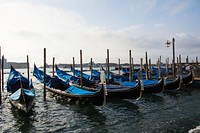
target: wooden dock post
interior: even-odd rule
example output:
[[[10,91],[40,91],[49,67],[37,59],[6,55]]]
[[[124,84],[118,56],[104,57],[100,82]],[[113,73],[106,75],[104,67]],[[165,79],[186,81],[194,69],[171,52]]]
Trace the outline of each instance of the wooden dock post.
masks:
[[[187,65],[189,63],[189,59],[187,54],[186,61]]]
[[[182,64],[181,55],[179,55],[179,70],[182,70]]]
[[[80,50],[80,73],[81,71],[80,76],[80,86],[83,87],[83,80],[82,78],[83,74],[82,76],[83,71],[82,64],[82,50]]]
[[[132,56],[132,74],[134,74],[134,61]]]
[[[27,74],[28,82],[30,80],[29,69],[29,56],[27,54]]]
[[[52,71],[53,74],[52,74],[54,78],[54,76],[55,70],[54,72],[55,68],[54,70],[55,66],[55,57],[53,57],[53,60]]]
[[[110,75],[110,71],[109,58],[109,49],[107,49],[107,73],[108,77],[107,84],[109,84]]]
[[[132,58],[131,54],[131,50],[129,50],[129,81],[132,81],[132,67],[131,58]]]
[[[44,48],[44,87],[43,94],[44,92],[43,99],[45,102],[46,100],[46,48]]]
[[[177,64],[176,62],[177,66],[177,70],[179,70],[179,57],[177,57]]]
[[[166,58],[166,76],[167,78],[169,73],[168,70],[169,58]]]
[[[140,72],[139,70],[137,76],[138,80],[141,80],[139,81],[143,80],[143,73],[142,75],[143,71],[143,58],[140,58]],[[142,81],[141,84],[142,86]],[[142,88],[143,90],[143,85]]]
[[[1,61],[0,63],[0,106],[2,103],[2,92],[1,79]],[[0,61],[1,59],[1,45],[0,47]]]
[[[147,52],[145,52],[146,62],[146,79],[148,80],[149,79],[148,70],[148,57]],[[161,59],[161,56],[160,57]]]
[[[196,63],[198,66],[198,57],[196,55]]]
[[[159,74],[159,79],[162,75],[161,74],[161,68],[160,64],[161,66],[160,59],[159,57],[157,63]]]
[[[75,76],[75,58],[73,56],[73,62],[72,67],[73,69],[72,68],[73,72],[73,76]]]
[[[118,59],[118,74],[120,75],[121,68],[120,59],[119,57]]]
[[[149,77],[151,80],[151,73],[152,69],[151,58],[149,58],[149,70],[150,72]]]
[[[143,58],[140,58],[140,69],[142,72],[143,66]]]
[[[173,36],[172,40],[173,52],[173,64],[172,62],[173,66],[173,76],[175,77],[176,70],[174,69],[176,69],[175,62],[175,38]]]
[[[90,72],[90,77],[92,80],[92,74],[93,64],[92,59],[91,57],[90,64],[90,70],[91,74]]]
[[[2,90],[4,93],[4,54],[2,57]]]

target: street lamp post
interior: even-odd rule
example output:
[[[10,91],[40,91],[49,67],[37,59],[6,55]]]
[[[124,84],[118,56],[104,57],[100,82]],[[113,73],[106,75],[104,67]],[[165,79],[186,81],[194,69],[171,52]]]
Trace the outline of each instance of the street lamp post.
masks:
[[[173,54],[172,65],[173,69],[172,67],[173,72],[173,76],[175,76],[175,67],[176,69],[175,62],[175,39],[173,36],[172,41],[171,43],[169,40],[167,40],[166,45],[168,48],[172,43]]]

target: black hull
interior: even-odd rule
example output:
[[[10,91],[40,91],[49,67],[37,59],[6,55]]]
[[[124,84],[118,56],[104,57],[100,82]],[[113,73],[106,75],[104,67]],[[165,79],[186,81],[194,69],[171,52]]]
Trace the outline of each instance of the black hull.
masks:
[[[98,92],[93,95],[74,95],[58,89],[50,88],[47,87],[47,90],[52,93],[53,93],[53,95],[57,97],[58,96],[63,100],[68,102],[72,102],[80,104],[92,104],[97,106],[101,106],[104,105],[105,101],[106,101],[105,90],[103,86],[102,84],[100,89],[99,92]]]
[[[193,75],[191,70],[190,72],[187,76],[183,76],[182,80],[182,84],[187,85],[192,83],[193,81]]]
[[[23,94],[21,95],[19,100],[15,101],[10,99],[10,102],[12,105],[13,106],[20,110],[25,111],[23,112],[28,113],[32,108],[34,104],[35,98],[36,97],[31,97],[27,95],[23,92]]]
[[[144,86],[144,91],[142,92],[147,93],[159,93],[164,91],[164,82],[163,78],[161,79],[160,80],[157,84],[153,85]]]
[[[174,80],[165,84],[164,89],[167,90],[176,90],[180,89],[181,84],[180,80],[180,76],[179,76]]]
[[[13,93],[17,91],[18,89],[22,87],[25,88],[29,88],[29,82],[23,82],[19,80],[14,84],[10,85],[11,89],[12,88],[11,92]]]
[[[17,100],[12,100],[10,97],[10,102],[12,105],[13,106],[27,113],[30,111],[34,103],[35,98],[35,94],[34,96],[30,96],[25,93],[24,90],[25,89],[33,89],[32,81],[31,83],[27,78],[22,75],[11,66],[11,68],[7,82],[7,91],[12,94],[9,95],[11,95],[17,91],[21,88],[25,88],[23,89],[21,89],[21,94],[20,92],[19,99]]]
[[[134,87],[129,88],[125,87],[127,88],[115,89],[107,89],[107,97],[110,98],[125,99],[139,99],[142,95],[141,87],[140,82]]]

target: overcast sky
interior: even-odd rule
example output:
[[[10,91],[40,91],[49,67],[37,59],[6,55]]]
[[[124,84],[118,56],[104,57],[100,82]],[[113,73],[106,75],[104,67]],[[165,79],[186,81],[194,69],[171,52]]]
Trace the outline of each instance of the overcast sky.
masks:
[[[183,62],[188,54],[190,59],[195,61],[196,57],[200,58],[200,1],[198,0],[0,0],[0,43],[2,50],[2,54],[10,61],[25,62],[27,54],[31,63],[35,62],[36,64],[41,65],[43,64],[43,49],[46,48],[47,52],[47,63],[52,63],[52,58],[55,57],[57,63],[72,63],[72,58],[75,57],[77,63],[79,63],[80,49],[83,49],[83,62],[89,62],[92,57],[94,62],[105,62],[107,48],[110,50],[110,62],[118,63],[118,58],[120,58],[122,63],[129,62],[129,50],[131,50],[135,63],[139,63],[141,58],[145,57],[146,50],[153,63],[156,62],[157,58],[161,55],[163,60],[167,57],[172,58],[172,47],[167,48],[165,44],[167,40],[172,40],[172,37],[175,37],[176,57],[181,53]]]

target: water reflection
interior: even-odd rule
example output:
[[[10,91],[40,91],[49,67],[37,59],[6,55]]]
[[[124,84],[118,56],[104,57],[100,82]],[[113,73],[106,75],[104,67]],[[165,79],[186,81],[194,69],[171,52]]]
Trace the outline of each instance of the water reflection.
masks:
[[[105,106],[98,107],[91,105],[79,105],[71,104],[55,100],[47,95],[47,100],[45,103],[43,100],[43,93],[42,86],[33,78],[34,85],[36,88],[36,95],[35,105],[32,112],[29,114],[27,114],[20,112],[16,109],[12,108],[7,98],[3,97],[3,103],[0,107],[0,126],[1,124],[0,131],[5,132],[37,132],[41,133],[52,132],[148,132],[152,133],[157,132],[186,132],[190,129],[198,126],[200,121],[199,117],[200,113],[200,108],[198,108],[200,105],[199,99],[200,95],[200,82],[194,83],[189,86],[182,86],[180,90],[176,91],[165,91],[162,93],[156,94],[152,94],[144,96],[138,101],[134,100],[111,99],[107,99]]]
[[[17,109],[18,108],[12,107],[11,110],[11,112],[15,121],[15,125],[13,126],[17,127],[18,131],[23,133],[27,133],[32,132],[36,129],[33,128],[35,128],[33,124],[34,120],[34,116],[35,114],[34,110],[32,110],[28,113],[26,113],[22,111]]]
[[[141,97],[144,99],[147,103],[147,101],[150,102],[160,103],[164,103],[164,98],[162,97],[162,93],[158,93],[160,94],[146,94]]]

